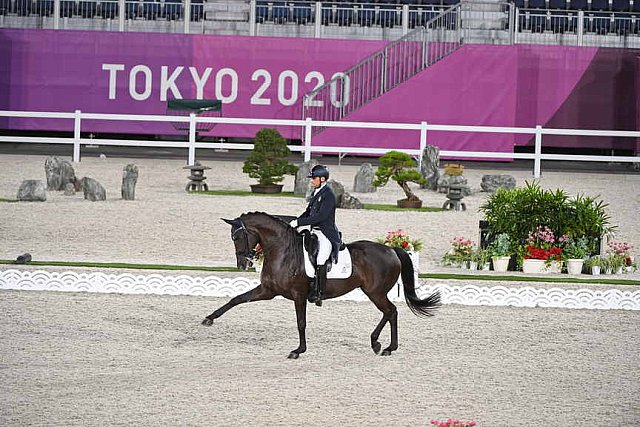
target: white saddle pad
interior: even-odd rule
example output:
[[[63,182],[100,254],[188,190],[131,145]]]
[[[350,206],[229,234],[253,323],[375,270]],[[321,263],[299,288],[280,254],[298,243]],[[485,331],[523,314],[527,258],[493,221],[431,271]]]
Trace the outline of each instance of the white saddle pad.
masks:
[[[327,272],[327,279],[342,279],[350,277],[352,273],[352,264],[349,250],[345,247],[344,249],[339,251],[337,264],[331,264],[331,270]],[[311,278],[315,277],[315,270],[311,262],[307,251],[304,249],[305,271],[307,276]]]

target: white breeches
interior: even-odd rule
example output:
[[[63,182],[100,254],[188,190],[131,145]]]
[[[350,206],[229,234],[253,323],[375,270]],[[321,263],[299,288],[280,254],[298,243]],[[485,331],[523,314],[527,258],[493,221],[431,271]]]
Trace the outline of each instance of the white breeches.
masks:
[[[327,239],[323,233],[319,230],[312,229],[311,233],[317,236],[319,245],[319,249],[316,262],[317,262],[317,265],[321,265],[325,263],[329,258],[331,254],[332,248],[331,242]]]

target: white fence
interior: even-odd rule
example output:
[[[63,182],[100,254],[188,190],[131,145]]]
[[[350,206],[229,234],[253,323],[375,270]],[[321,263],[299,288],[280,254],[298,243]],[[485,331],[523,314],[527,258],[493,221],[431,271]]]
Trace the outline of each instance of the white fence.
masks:
[[[188,150],[187,165],[195,164],[196,148],[215,149],[252,150],[253,144],[247,144],[216,142],[196,142],[196,123],[237,124],[271,126],[292,126],[301,128],[304,132],[304,146],[289,146],[291,151],[304,153],[304,161],[310,160],[312,153],[365,154],[383,154],[392,149],[404,152],[419,158],[428,142],[428,131],[524,134],[535,135],[535,153],[463,151],[440,150],[440,156],[457,158],[524,159],[534,160],[533,174],[536,179],[541,176],[541,161],[548,160],[635,163],[640,164],[640,152],[633,156],[618,156],[551,154],[542,153],[543,135],[566,135],[640,138],[640,131],[587,130],[543,128],[539,125],[534,128],[479,126],[439,125],[424,123],[380,123],[337,121],[291,120],[217,117],[175,116],[84,113],[78,110],[72,113],[54,112],[0,111],[0,117],[51,119],[69,119],[73,125],[73,137],[48,137],[0,136],[0,142],[35,143],[44,144],[73,144],[73,162],[80,162],[81,146],[98,144],[108,146],[184,148]],[[160,141],[97,139],[81,138],[82,120],[181,122],[189,123],[188,141]],[[415,149],[379,148],[348,146],[312,146],[312,127],[387,129],[415,131],[420,134],[419,147]]]

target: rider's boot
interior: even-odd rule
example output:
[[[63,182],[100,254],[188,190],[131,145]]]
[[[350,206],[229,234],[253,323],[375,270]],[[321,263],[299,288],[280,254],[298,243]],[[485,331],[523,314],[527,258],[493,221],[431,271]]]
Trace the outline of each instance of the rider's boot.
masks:
[[[324,294],[326,284],[327,272],[327,264],[323,264],[316,267],[316,272],[314,280],[311,287],[311,291],[308,298],[308,301],[314,303],[318,306],[322,306],[322,301]]]

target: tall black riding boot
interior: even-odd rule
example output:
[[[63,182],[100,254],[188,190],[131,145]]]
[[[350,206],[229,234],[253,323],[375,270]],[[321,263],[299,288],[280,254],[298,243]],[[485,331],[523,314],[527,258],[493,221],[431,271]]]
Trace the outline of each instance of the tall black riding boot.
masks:
[[[313,302],[318,306],[322,306],[322,301],[324,294],[326,284],[327,272],[327,267],[325,263],[316,267],[316,273],[315,277],[310,294],[308,298],[309,302]]]

